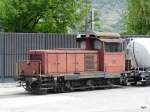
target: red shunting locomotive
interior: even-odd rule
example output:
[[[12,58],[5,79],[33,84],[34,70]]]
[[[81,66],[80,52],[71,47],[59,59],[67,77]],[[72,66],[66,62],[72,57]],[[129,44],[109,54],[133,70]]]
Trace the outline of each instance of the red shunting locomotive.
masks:
[[[95,33],[84,34],[77,37],[78,48],[65,49],[45,50],[29,50],[29,60],[23,61],[18,62],[18,79],[21,86],[25,87],[26,90],[35,93],[45,93],[53,91],[57,92],[61,92],[68,91],[76,89],[93,88],[100,87],[116,85],[120,85],[120,77],[125,75],[125,54],[123,48],[123,40],[121,39],[119,34],[115,33],[110,33],[99,32]]]
[[[125,57],[123,49],[123,40],[121,39],[119,34],[115,33],[104,33],[100,32],[98,33],[84,34],[79,37],[77,37],[78,48],[66,49],[44,50],[30,50],[29,53],[29,60],[23,61],[18,62],[18,66],[19,80],[22,86],[24,86],[27,91],[30,91],[34,93],[52,91],[62,92],[67,90],[87,88],[94,87],[99,87],[107,85],[118,84],[120,83],[120,74],[124,72],[125,70]]]

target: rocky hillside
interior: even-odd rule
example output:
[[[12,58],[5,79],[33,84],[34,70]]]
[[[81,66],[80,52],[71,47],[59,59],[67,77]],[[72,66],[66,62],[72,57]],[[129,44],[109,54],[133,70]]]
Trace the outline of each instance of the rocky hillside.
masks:
[[[101,15],[101,19],[102,25],[100,31],[109,31],[120,32],[118,33],[124,32],[123,29],[123,17],[124,13],[127,9],[127,0],[93,0],[93,7],[99,11],[100,11]]]

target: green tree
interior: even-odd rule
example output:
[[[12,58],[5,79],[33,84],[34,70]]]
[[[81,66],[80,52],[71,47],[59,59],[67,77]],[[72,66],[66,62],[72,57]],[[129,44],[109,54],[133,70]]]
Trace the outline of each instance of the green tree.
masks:
[[[100,31],[101,29],[101,24],[100,15],[100,11],[99,11],[95,9],[94,12],[94,21],[93,19],[94,25],[94,31]]]
[[[0,16],[0,25],[1,31],[10,32],[41,32],[60,33],[64,33],[68,32],[68,29],[77,24],[85,18],[81,18],[80,15],[84,15],[88,14],[86,13],[88,9],[83,7],[81,11],[81,7],[84,5],[84,0],[2,0],[0,3],[0,11],[1,9]]]
[[[88,11],[88,15],[87,16],[85,15],[83,20],[79,22],[81,23],[79,24],[78,25],[76,29],[79,31],[77,32],[87,32],[85,31],[89,32],[93,30],[96,31],[100,31],[101,29],[101,24],[100,15],[100,11],[95,9],[93,11],[93,18],[92,15],[92,11],[90,11],[92,10]],[[93,25],[94,28],[92,30],[92,23]]]
[[[128,11],[126,16],[125,17],[125,28],[127,33],[130,34],[141,34],[145,35],[146,34],[150,34],[150,0],[128,0]]]

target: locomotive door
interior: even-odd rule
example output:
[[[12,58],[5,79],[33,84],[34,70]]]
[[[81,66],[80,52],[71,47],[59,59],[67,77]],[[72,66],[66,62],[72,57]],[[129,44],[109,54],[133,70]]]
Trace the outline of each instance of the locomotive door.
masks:
[[[76,69],[75,67],[76,71],[77,72],[84,72],[84,54],[76,54]]]
[[[58,67],[57,66],[58,70],[58,73],[65,73],[66,71],[66,54],[57,54],[57,60],[58,60],[57,65]]]
[[[48,54],[48,73],[57,73],[57,54]]]
[[[67,54],[67,72],[75,72],[75,54],[69,54],[71,53]]]
[[[48,73],[65,73],[66,71],[66,54],[48,54]]]

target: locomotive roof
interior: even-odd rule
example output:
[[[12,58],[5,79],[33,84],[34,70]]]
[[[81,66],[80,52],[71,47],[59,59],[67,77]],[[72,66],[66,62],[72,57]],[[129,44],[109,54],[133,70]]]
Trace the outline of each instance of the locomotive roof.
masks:
[[[97,39],[103,42],[108,42],[111,43],[109,42],[116,43],[122,43],[123,41],[123,39]]]
[[[93,38],[91,37],[102,38],[110,38],[108,39],[112,38],[110,39],[120,38],[120,34],[119,33],[111,32],[89,32],[91,33],[87,33],[78,35],[77,39],[78,38],[85,38],[83,37],[90,38],[90,37]]]
[[[76,38],[80,40],[81,39],[90,38],[94,38],[104,42],[111,42],[122,43],[123,41],[124,40],[120,38],[120,34],[119,33],[109,32],[93,32],[91,33],[81,34]]]

